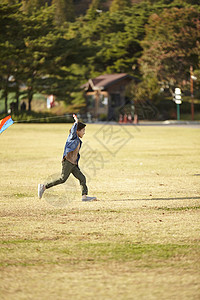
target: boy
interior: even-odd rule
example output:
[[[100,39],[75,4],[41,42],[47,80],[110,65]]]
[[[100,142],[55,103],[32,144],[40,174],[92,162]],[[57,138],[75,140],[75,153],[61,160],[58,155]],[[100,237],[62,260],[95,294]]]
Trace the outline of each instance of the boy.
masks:
[[[71,129],[65,145],[62,162],[62,172],[60,178],[57,179],[44,185],[45,184],[38,184],[38,196],[41,200],[43,194],[45,190],[52,187],[65,182],[68,178],[71,173],[79,180],[82,190],[82,201],[91,201],[96,200],[96,197],[89,197],[87,196],[88,192],[88,189],[86,183],[86,179],[82,172],[80,170],[78,164],[80,157],[79,151],[81,147],[82,141],[79,139],[83,137],[85,133],[85,129],[86,125],[78,121],[77,115],[73,115],[75,122]]]

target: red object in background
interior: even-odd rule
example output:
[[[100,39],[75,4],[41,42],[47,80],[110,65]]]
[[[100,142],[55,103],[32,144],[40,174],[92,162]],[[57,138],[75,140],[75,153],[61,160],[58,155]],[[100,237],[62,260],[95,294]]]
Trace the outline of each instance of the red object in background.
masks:
[[[125,114],[124,117],[123,123],[127,123],[127,114]]]
[[[50,95],[49,99],[50,97],[50,106],[51,108],[55,106],[55,99],[53,95]]]
[[[138,115],[136,113],[134,116],[134,124],[138,124]]]
[[[119,117],[119,122],[120,124],[123,123],[123,115],[121,113]]]

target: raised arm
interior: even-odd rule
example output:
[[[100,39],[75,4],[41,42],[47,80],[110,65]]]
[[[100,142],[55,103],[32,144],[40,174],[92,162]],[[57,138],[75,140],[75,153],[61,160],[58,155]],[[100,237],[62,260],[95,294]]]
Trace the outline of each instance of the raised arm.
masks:
[[[74,114],[73,113],[73,117],[75,121],[70,131],[70,133],[68,137],[68,141],[69,141],[76,138],[77,136],[77,129],[78,119],[76,115]]]

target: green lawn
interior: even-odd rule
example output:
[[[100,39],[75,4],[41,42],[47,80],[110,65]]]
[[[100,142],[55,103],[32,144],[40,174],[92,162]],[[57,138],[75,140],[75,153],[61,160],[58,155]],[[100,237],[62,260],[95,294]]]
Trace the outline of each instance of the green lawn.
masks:
[[[0,135],[0,171],[1,175],[0,188],[0,291],[1,299],[49,299],[161,299],[200,299],[199,231],[200,227],[200,129],[185,127],[143,127],[88,124],[81,149],[80,167],[87,177],[89,194],[97,196],[98,200],[90,203],[82,203],[79,183],[72,177],[63,185],[47,190],[40,201],[37,197],[37,185],[60,174],[63,149],[71,124],[14,124]]]

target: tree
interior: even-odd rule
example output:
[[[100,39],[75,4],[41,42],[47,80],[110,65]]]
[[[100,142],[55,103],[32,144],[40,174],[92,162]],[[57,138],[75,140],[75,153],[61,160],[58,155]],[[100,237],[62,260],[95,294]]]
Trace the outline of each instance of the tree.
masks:
[[[198,68],[199,64],[199,58],[200,28],[199,13],[197,9],[192,7],[186,7],[184,8],[173,8],[164,10],[160,15],[154,14],[149,18],[149,23],[146,27],[146,36],[142,44],[144,51],[140,62],[142,71],[145,76],[156,76],[160,82],[166,83],[172,85],[182,85],[183,80],[187,79],[189,70],[192,64],[194,68]]]
[[[135,4],[129,8],[112,13],[108,12],[102,12],[96,19],[88,20],[88,16],[80,18],[74,23],[68,26],[68,34],[75,37],[79,35],[82,43],[88,47],[89,51],[87,56],[87,60],[83,62],[85,66],[85,73],[83,76],[87,78],[98,75],[102,72],[106,73],[119,72],[127,72],[134,75],[140,76],[138,65],[138,60],[142,54],[141,42],[144,38],[145,34],[145,25],[148,21],[148,19],[154,10],[158,12],[162,11],[167,5],[160,4],[152,5],[148,2],[141,2],[143,3]]]
[[[102,0],[92,0],[91,4],[90,5],[88,10],[87,11],[87,17],[89,20],[93,20],[101,14],[102,10]]]
[[[55,21],[58,26],[60,26],[64,24],[65,22],[70,21],[74,21],[74,16],[75,18],[74,11],[74,7],[73,0],[53,0],[51,4],[55,6]]]
[[[23,31],[21,20],[19,13],[19,5],[4,4],[0,4],[0,23],[1,27],[0,44],[0,77],[1,81],[0,82],[1,86],[0,86],[3,91],[5,102],[5,114],[8,109],[8,105],[7,100],[9,91],[15,87],[15,81],[14,83],[15,78],[13,76],[17,71],[19,63],[19,58],[24,48],[24,43],[21,35]]]
[[[2,0],[2,4],[6,4],[11,5],[17,4],[19,1],[15,0]]]
[[[25,27],[26,36],[25,39],[26,48],[24,60],[22,62],[24,73],[24,81],[28,88],[29,110],[31,110],[31,103],[34,92],[52,93],[57,96],[58,99],[62,99],[68,101],[70,93],[77,83],[77,75],[70,72],[70,66],[77,63],[81,64],[80,56],[80,52],[84,53],[84,48],[79,38],[73,38],[67,37],[67,29],[56,27],[54,23],[54,12],[53,7],[46,7],[36,12],[27,19]]]
[[[129,0],[113,0],[110,7],[110,11],[112,12],[121,11],[128,7],[130,8],[131,6],[131,1]]]
[[[30,15],[35,11],[36,11],[42,7],[45,7],[43,6],[48,5],[48,0],[22,0],[22,10],[29,15]]]
[[[139,10],[132,11],[116,12],[114,15],[107,12],[102,13],[97,19],[92,21],[92,27],[90,21],[84,19],[82,24],[78,21],[70,27],[68,31],[75,35],[75,36],[80,35],[83,45],[87,45],[89,49],[86,61],[83,62],[87,65],[87,69],[89,69],[90,76],[95,76],[101,72],[132,72],[132,65],[136,63],[137,58],[141,55],[142,48],[141,48],[139,39],[141,39],[144,34],[144,23],[148,18],[148,16],[144,17]]]
[[[27,86],[28,108],[30,112],[31,104],[34,92],[52,93],[60,99],[67,100],[70,94],[77,84],[78,75],[71,72],[70,66],[73,64],[81,64],[79,52],[82,52],[82,56],[85,52],[79,38],[67,38],[66,29],[56,28],[54,22],[54,7],[46,7],[33,11],[31,15],[20,10],[20,6],[16,5],[12,6],[7,4],[5,5],[0,5],[0,25],[3,30],[0,36],[0,88],[4,91],[5,105],[5,111],[7,111],[7,96],[10,89],[15,90],[16,94],[16,99],[19,99],[19,86],[23,83]],[[12,78],[12,84],[10,81]]]
[[[80,44],[79,46],[73,38],[69,40],[65,38],[65,32],[54,27],[54,21],[53,23],[54,16],[52,8],[46,8],[39,11],[27,19],[26,30],[26,36],[25,40],[26,48],[25,56],[23,61],[24,75],[24,81],[28,88],[29,111],[31,108],[31,103],[33,95],[36,92],[52,93],[59,98],[66,98],[69,88],[71,80],[70,79],[71,75],[66,68],[75,60],[75,56],[78,57],[77,50],[81,49]]]

